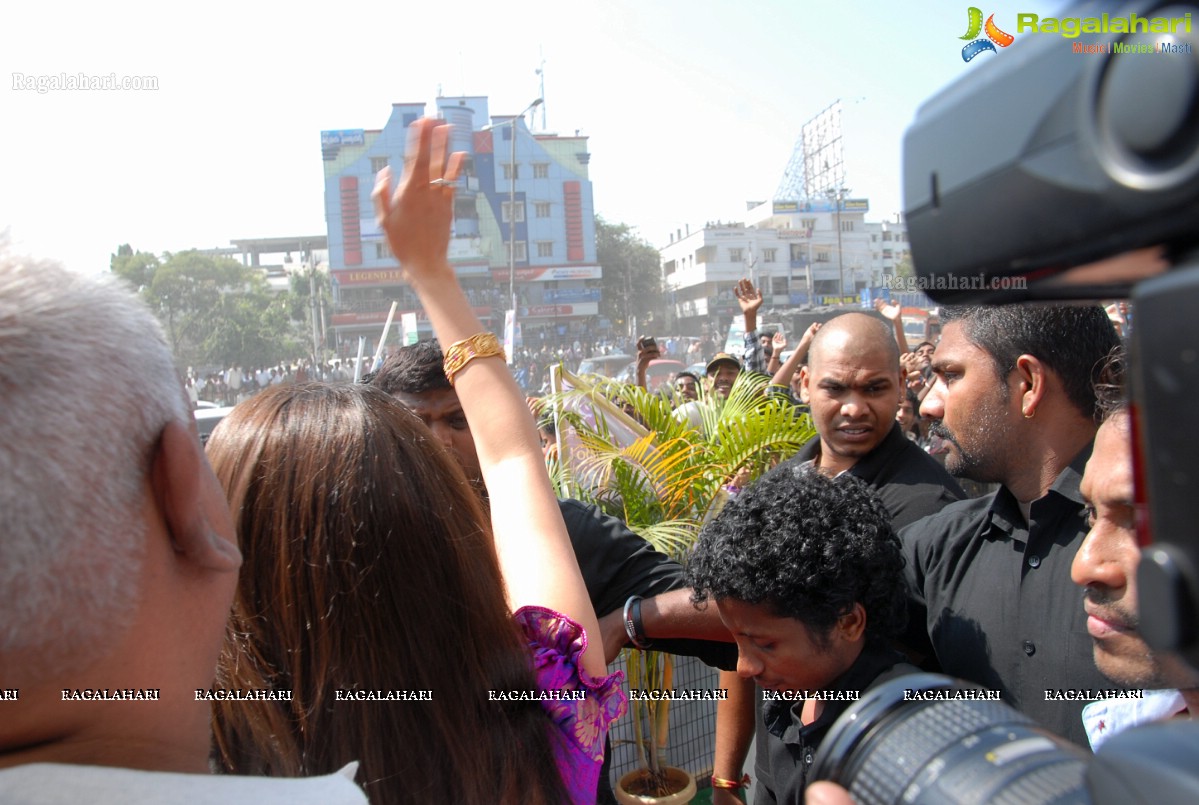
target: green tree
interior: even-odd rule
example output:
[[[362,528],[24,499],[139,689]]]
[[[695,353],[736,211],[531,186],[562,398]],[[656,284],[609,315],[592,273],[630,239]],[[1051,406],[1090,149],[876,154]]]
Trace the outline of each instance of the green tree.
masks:
[[[295,322],[300,322],[304,333],[302,339],[310,351],[313,343],[312,325],[315,317],[317,322],[318,339],[323,332],[326,311],[332,311],[333,307],[332,285],[329,273],[306,265],[303,270],[292,272],[289,277],[290,316]],[[321,345],[321,349],[328,347],[327,343]]]
[[[164,254],[161,260],[123,245],[112,258],[112,271],[132,283],[137,282],[142,296],[162,322],[176,359],[182,364],[197,366],[266,365],[295,357],[307,351],[300,337],[300,325],[292,319],[291,311],[295,302],[289,292],[277,295],[272,293],[262,272],[225,257],[213,257],[194,251]]]
[[[915,278],[914,268],[910,253],[904,255],[895,266],[894,273],[896,277],[905,278]]]
[[[136,290],[142,291],[149,286],[153,280],[154,275],[160,264],[158,257],[151,253],[139,251],[135,252],[129,244],[122,244],[115,254],[110,255],[110,271],[128,282]]]
[[[603,294],[599,312],[613,321],[618,331],[622,330],[632,337],[636,335],[628,330],[633,319],[642,324],[653,319],[661,310],[661,271],[658,251],[638,235],[626,224],[613,224],[596,215],[596,236],[597,258],[603,270]]]

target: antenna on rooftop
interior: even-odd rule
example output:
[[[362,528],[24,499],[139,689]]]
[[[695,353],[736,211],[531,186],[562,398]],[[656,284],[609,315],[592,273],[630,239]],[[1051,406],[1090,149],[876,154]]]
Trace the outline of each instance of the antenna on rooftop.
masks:
[[[544,75],[546,62],[544,58],[543,49],[539,47],[540,61],[539,67],[535,69],[535,74],[539,76],[539,92],[538,97],[544,99],[541,105],[541,121],[540,130],[543,132],[547,131],[546,114],[546,104],[544,103],[545,93],[545,84]]]

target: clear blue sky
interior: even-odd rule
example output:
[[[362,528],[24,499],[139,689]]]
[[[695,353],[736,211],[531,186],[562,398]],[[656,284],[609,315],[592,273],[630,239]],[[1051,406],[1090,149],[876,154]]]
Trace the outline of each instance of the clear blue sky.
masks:
[[[803,123],[838,98],[845,100],[846,185],[871,201],[872,220],[902,210],[899,161],[902,134],[923,99],[996,54],[965,64],[960,56],[968,3],[811,2],[742,0],[437,3],[280,4],[217,1],[195,6],[144,2],[54,4],[13,3],[6,9],[0,96],[0,222],[23,250],[62,259],[81,271],[103,270],[120,242],[152,252],[227,245],[231,238],[324,233],[319,133],[322,129],[380,128],[394,102],[431,100],[439,93],[489,95],[493,114],[515,114],[540,93],[536,69],[544,57],[548,130],[588,135],[597,212],[610,220],[628,223],[658,246],[675,227],[740,216],[746,200],[771,198]],[[12,74],[79,74],[157,76],[158,91],[37,92],[14,90]],[[982,8],[1012,28],[1016,11],[1051,13],[1061,2],[1004,3]]]

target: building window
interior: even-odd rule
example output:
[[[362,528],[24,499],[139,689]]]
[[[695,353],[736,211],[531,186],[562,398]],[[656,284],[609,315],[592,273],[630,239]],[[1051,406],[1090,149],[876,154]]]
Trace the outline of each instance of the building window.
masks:
[[[510,181],[515,178],[515,179],[519,180],[519,163],[503,163],[503,178]]]
[[[476,200],[469,198],[456,198],[454,208],[454,217],[459,220],[466,219],[478,219],[478,214]]]
[[[379,242],[375,244],[376,259],[385,259],[391,256],[388,246],[386,242]]]
[[[533,163],[533,179],[545,179],[549,177],[549,163]]]
[[[854,231],[854,222],[851,220],[847,221],[843,220],[840,225],[841,232],[850,232]]]
[[[525,206],[523,201],[517,201],[515,208],[515,219],[517,223],[525,221]],[[510,222],[511,214],[510,202],[504,201],[501,206],[502,210],[502,220],[505,224]]]
[[[387,157],[370,157],[370,169],[372,174],[376,174],[384,168],[388,167],[389,161]]]
[[[731,262],[741,262],[743,259],[743,248],[729,248],[729,258]]]
[[[762,249],[763,261],[765,263],[772,263],[776,262],[776,254],[777,250],[774,248]]]
[[[515,241],[514,256],[514,261],[527,261],[527,245],[525,241]],[[505,251],[507,252],[511,241],[505,241]]]
[[[805,218],[800,220],[800,228],[806,230],[810,231],[816,228],[816,218]]]
[[[830,257],[829,252],[825,251],[817,251],[815,254],[814,261],[821,263],[826,263],[830,262]]]
[[[888,231],[884,231],[882,234],[882,240],[885,242],[889,242],[893,240],[892,232]]]
[[[551,216],[551,202],[535,202],[535,216],[538,218],[547,218]]]
[[[553,241],[539,241],[537,244],[537,256],[541,258],[553,257]]]

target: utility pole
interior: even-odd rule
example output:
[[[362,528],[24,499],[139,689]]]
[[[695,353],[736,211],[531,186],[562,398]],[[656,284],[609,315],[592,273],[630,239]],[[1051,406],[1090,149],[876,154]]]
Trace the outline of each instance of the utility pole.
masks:
[[[841,224],[841,210],[844,197],[849,189],[841,186],[827,190],[830,197],[835,200],[836,206],[836,217],[838,260],[839,286],[838,296],[845,295],[843,260],[843,250]]]

